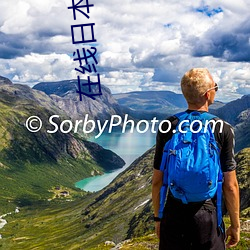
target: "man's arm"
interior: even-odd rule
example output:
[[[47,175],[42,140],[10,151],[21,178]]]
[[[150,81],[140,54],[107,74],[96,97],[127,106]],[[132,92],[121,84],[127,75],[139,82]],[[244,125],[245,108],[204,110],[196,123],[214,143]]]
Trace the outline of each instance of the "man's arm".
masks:
[[[162,184],[163,175],[162,171],[155,169],[154,170],[152,180],[152,197],[154,212],[154,216],[157,217],[158,217],[158,215],[160,204],[160,191]],[[160,222],[156,222],[155,226],[155,230],[158,237],[159,239],[160,235]]]
[[[239,188],[236,176],[236,171],[234,170],[235,171],[224,172],[224,177],[223,190],[226,206],[230,217],[231,225],[227,230],[226,233],[226,239],[230,239],[226,245],[227,249],[231,247],[236,246],[240,239],[240,227],[239,212],[240,208],[239,201]]]

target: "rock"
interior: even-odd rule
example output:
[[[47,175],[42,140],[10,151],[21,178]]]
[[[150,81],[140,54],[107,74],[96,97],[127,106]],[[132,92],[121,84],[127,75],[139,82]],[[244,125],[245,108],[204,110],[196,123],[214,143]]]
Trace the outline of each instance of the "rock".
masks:
[[[113,247],[117,245],[112,241],[105,241],[105,246],[113,246]]]

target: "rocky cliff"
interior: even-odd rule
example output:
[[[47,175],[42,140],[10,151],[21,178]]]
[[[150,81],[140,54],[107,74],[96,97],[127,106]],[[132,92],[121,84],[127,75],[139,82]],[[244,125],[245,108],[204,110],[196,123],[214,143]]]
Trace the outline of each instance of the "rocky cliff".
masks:
[[[245,95],[241,98],[230,102],[213,112],[221,118],[228,122],[232,125],[235,126],[238,122],[238,120],[237,119],[241,112],[246,110],[250,108],[250,93],[249,95]]]
[[[248,147],[250,147],[250,108],[248,108],[240,113],[236,119],[235,132],[236,140],[235,151],[237,152],[242,149]]]
[[[246,148],[242,150],[236,155],[237,169],[237,176],[240,188],[240,203],[241,211],[246,210],[246,213],[244,213],[245,216],[250,217],[250,148]]]
[[[119,105],[112,95],[109,89],[103,85],[101,86],[102,91],[102,95],[97,97],[96,96],[96,100],[92,100],[91,98],[84,96],[82,101],[79,101],[79,96],[76,92],[77,80],[65,80],[67,81],[51,82],[45,82],[39,83],[32,88],[34,89],[42,91],[51,96],[51,97],[58,107],[64,111],[67,115],[73,119],[78,119],[82,118],[87,114],[89,115],[89,119],[99,120],[103,122],[107,119],[110,119],[111,115],[117,114],[118,115],[123,115]],[[86,81],[81,80],[82,84]]]

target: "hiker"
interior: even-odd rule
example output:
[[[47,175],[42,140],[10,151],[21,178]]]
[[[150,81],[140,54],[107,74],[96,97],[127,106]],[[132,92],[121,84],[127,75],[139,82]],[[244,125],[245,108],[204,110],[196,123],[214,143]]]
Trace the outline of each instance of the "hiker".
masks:
[[[208,113],[208,106],[213,103],[218,86],[214,81],[208,70],[204,68],[195,68],[185,73],[181,81],[181,88],[188,105],[188,109],[182,113],[168,118],[172,126],[170,131],[166,133],[167,129],[163,129],[157,133],[155,154],[154,161],[154,169],[152,181],[152,196],[154,211],[155,228],[157,236],[160,240],[159,247],[160,250],[186,250],[190,249],[205,250],[221,250],[236,246],[240,238],[239,205],[239,189],[236,177],[236,163],[234,157],[234,148],[235,142],[233,129],[229,124],[220,119],[213,116]],[[180,157],[179,161],[172,157],[178,155],[176,143],[179,143],[182,152],[186,152],[184,146],[188,144],[194,148],[193,151],[208,147],[205,142],[200,141],[195,148],[195,142],[201,134],[187,133],[185,141],[180,142],[181,138],[185,138],[180,133],[189,127],[179,129],[180,121],[191,116],[202,118],[211,118],[216,121],[220,120],[220,123],[216,123],[214,132],[210,134],[211,140],[214,140],[215,144],[214,148],[219,147],[218,153],[212,147],[213,153],[213,160],[208,153],[202,153],[192,154],[192,159],[183,153]],[[176,173],[179,167],[185,169],[189,163],[191,167],[198,166],[199,176],[205,175],[206,171],[212,171],[211,181],[207,184],[196,177],[190,176],[184,171],[184,178],[178,183],[169,179],[172,178],[181,178],[179,173]],[[223,190],[223,196],[230,219],[231,224],[225,232],[221,212],[221,208],[220,185]],[[196,194],[189,193],[185,189],[178,186],[182,186],[182,182],[187,184]],[[203,194],[199,194],[205,183],[206,188],[210,185],[214,185],[214,188],[209,190]],[[167,188],[166,204],[161,196],[164,192],[163,188]],[[208,160],[212,162],[206,166],[204,162]],[[204,199],[201,201],[199,195],[204,195]],[[168,148],[174,145],[174,151]],[[204,166],[204,173],[200,172]],[[163,158],[164,154],[170,154]],[[165,166],[166,170],[160,169]],[[220,132],[221,125],[223,126]]]

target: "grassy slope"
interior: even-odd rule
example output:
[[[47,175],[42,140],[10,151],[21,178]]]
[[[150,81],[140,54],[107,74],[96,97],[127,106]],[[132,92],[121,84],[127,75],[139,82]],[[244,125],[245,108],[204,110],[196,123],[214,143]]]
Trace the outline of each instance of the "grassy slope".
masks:
[[[111,249],[112,247],[104,245],[105,239],[104,239],[97,243],[93,243],[93,247],[85,245],[86,237],[84,225],[81,221],[81,209],[85,202],[83,197],[83,199],[72,202],[60,201],[47,204],[43,204],[38,207],[34,206],[31,208],[23,208],[19,214],[15,214],[7,216],[8,223],[0,232],[4,238],[0,242],[0,248],[7,250],[15,249],[16,250],[41,250],[45,249],[58,250],[68,250],[79,249],[100,250]],[[121,250],[141,250],[158,249],[158,241],[152,230],[150,235],[137,237],[121,243]],[[249,239],[250,235],[249,231],[241,231],[241,240],[238,246],[232,249],[239,250],[246,250],[250,245]],[[226,224],[229,225],[229,218],[225,218]],[[97,235],[100,232],[96,231]]]
[[[120,243],[119,249],[122,250],[158,250],[158,245],[159,243],[157,238],[155,234],[149,234],[147,235],[130,239]],[[232,248],[234,250],[248,250],[250,246],[250,242],[249,239],[250,233],[248,232],[244,231],[242,232],[241,233],[241,239],[239,243],[236,247]],[[88,250],[110,250],[113,248],[110,246],[105,245],[105,241],[104,243],[102,243],[97,246],[90,249]],[[225,221],[227,227],[229,224],[229,218],[227,217],[224,219]]]
[[[76,198],[75,201],[69,202],[62,200],[55,201],[37,206],[22,208],[20,213],[6,217],[8,223],[0,232],[3,236],[1,242],[4,249],[59,249],[63,250],[74,249],[89,249],[93,250],[102,249],[112,249],[103,245],[106,240],[114,241],[117,244],[127,238],[133,238],[132,242],[125,242],[121,249],[134,249],[136,250],[157,249],[157,241],[154,236],[141,236],[149,233],[153,233],[154,224],[151,219],[152,210],[150,201],[145,205],[140,207],[135,210],[142,202],[150,198],[151,165],[153,154],[153,149],[137,160],[125,173],[121,174],[106,188],[99,192],[91,194],[87,194],[82,198]],[[236,249],[248,249],[250,235],[249,229],[241,232],[241,241],[239,245]],[[228,225],[230,219],[226,218],[226,224]],[[243,154],[245,157],[250,155]],[[241,220],[247,220],[247,217]]]
[[[95,162],[86,150],[74,157],[67,152],[73,152],[75,147],[83,145],[70,135],[56,134],[50,135],[46,133],[44,128],[38,133],[34,134],[28,131],[24,125],[27,118],[32,115],[38,115],[43,121],[47,121],[50,114],[61,114],[60,110],[57,110],[45,94],[40,94],[25,87],[14,86],[1,86],[0,99],[0,189],[1,192],[0,199],[0,215],[13,210],[17,205],[37,203],[37,200],[50,198],[52,194],[47,191],[54,186],[60,185],[68,187],[74,188],[74,183],[84,178],[91,176],[91,171],[99,172],[103,172],[103,168]],[[19,97],[12,96],[15,91],[19,91],[25,88],[23,92],[28,95],[33,95],[40,102],[39,106],[35,99],[23,97],[21,92]],[[67,150],[62,148],[68,146]],[[40,103],[45,102],[44,106]]]
[[[137,206],[150,197],[149,172],[143,173],[141,168],[138,166],[134,175],[130,174],[135,171],[132,168],[125,174],[118,177],[116,182],[113,182],[109,187],[100,192],[86,195],[81,199],[78,198],[72,202],[55,201],[39,205],[33,205],[32,207],[22,208],[20,213],[11,215],[7,217],[8,223],[0,232],[3,236],[2,245],[5,249],[82,249],[88,249],[92,246],[95,246],[106,240],[113,240],[117,243],[126,238],[129,227],[128,223],[135,214],[140,214],[143,208],[143,206],[135,210]],[[146,166],[148,161],[152,156],[152,151],[151,154],[138,160],[136,164],[144,164],[140,166]],[[108,191],[112,195],[107,198],[102,194]],[[137,190],[138,185],[141,187],[147,183],[146,187]],[[129,193],[131,197],[130,202],[127,198]],[[150,223],[153,229],[153,224]]]
[[[21,208],[20,213],[7,216],[6,219],[8,223],[1,231],[3,239],[0,242],[0,246],[4,249],[26,250],[33,249],[79,249],[83,242],[83,226],[81,223],[81,209],[83,204],[83,200],[78,200],[73,202],[61,201],[55,201],[37,206],[35,205],[31,207]]]

